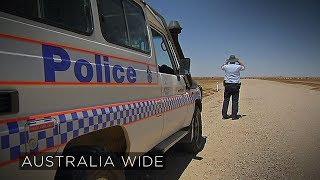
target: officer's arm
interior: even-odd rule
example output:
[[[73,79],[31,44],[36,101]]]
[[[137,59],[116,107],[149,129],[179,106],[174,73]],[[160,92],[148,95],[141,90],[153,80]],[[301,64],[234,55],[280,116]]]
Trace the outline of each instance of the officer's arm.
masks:
[[[246,68],[244,64],[241,60],[238,60],[238,63],[243,67],[242,70],[244,70]]]
[[[224,66],[228,63],[226,61],[223,65],[222,63],[221,69],[224,70]]]

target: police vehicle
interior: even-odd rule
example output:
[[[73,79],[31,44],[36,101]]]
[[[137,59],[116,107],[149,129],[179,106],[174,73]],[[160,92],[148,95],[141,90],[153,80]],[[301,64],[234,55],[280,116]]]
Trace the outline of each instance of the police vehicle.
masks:
[[[200,150],[201,124],[201,93],[199,87],[193,83],[190,73],[190,59],[184,56],[178,41],[178,36],[182,29],[175,20],[168,25],[160,14],[142,0],[9,0],[1,3],[0,10],[0,146],[0,179],[61,179],[67,176],[72,179],[78,179],[80,174],[74,173],[65,174],[61,171],[24,171],[19,169],[19,159],[29,154],[40,154],[46,152],[60,153],[69,152],[77,153],[106,151],[127,153],[134,152],[165,152],[177,142],[184,144],[184,149],[196,153]],[[119,172],[96,170],[96,173],[81,173],[82,178],[95,179],[120,177]]]

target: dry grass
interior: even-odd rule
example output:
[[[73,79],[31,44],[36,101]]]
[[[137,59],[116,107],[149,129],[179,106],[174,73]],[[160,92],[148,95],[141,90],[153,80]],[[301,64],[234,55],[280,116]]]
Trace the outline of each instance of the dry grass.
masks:
[[[245,79],[260,79],[274,81],[291,84],[298,84],[310,86],[312,90],[315,90],[320,91],[320,77],[251,77]],[[204,97],[214,94],[216,91],[216,85],[218,82],[220,87],[222,86],[223,78],[224,77],[196,77],[194,78],[193,78],[198,84],[202,86],[204,94],[203,93]]]
[[[194,78],[193,78],[198,84],[202,86],[203,90],[203,96],[205,97],[214,94],[216,91],[216,85],[218,81],[220,88],[221,86],[222,81],[223,83],[223,78],[221,77],[196,77]]]
[[[260,77],[255,79],[261,79],[280,82],[291,84],[298,84],[310,86],[312,90],[315,90],[320,91],[320,77]]]

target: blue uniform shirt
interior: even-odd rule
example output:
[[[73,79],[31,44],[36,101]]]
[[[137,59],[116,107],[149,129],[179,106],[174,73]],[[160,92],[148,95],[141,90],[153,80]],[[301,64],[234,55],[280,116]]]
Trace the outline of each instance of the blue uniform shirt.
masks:
[[[225,76],[224,79],[226,83],[240,83],[240,71],[244,70],[244,66],[237,64],[226,64],[222,66],[222,70],[226,71],[225,72]]]

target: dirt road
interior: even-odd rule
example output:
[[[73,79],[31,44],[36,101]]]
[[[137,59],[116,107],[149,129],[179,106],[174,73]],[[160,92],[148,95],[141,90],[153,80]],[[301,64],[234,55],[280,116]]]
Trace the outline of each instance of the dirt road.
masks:
[[[320,179],[320,92],[311,90],[307,87],[300,85],[287,84],[276,82],[260,80],[243,80],[240,96],[240,114],[247,115],[237,121],[227,120],[222,120],[220,113],[222,101],[222,91],[217,94],[204,98],[203,125],[204,130],[203,134],[207,137],[205,146],[203,151],[201,152],[187,164],[180,177],[182,179],[250,179],[254,178],[281,179]]]
[[[320,179],[320,91],[310,90],[310,87],[297,84],[289,84],[272,81],[248,79],[242,81],[242,85],[240,95],[240,114],[246,115],[238,120],[221,120],[221,108],[223,97],[223,90],[213,95],[207,96],[203,101],[203,110],[202,114],[203,128],[203,135],[206,137],[204,149],[195,157],[189,154],[183,153],[175,148],[170,149],[167,153],[167,166],[165,170],[149,173],[150,179],[244,179]]]

